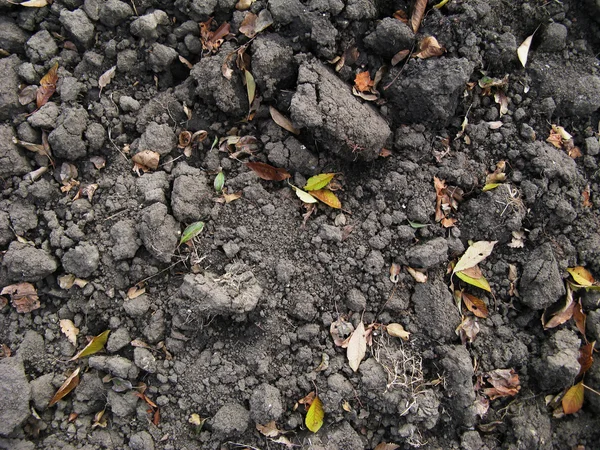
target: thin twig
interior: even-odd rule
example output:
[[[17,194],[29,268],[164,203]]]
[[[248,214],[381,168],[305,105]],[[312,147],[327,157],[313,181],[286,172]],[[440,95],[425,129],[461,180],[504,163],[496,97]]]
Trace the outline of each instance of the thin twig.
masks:
[[[408,63],[411,57],[414,52],[415,47],[415,43],[414,42],[410,52],[405,61],[403,65],[394,78],[385,86],[383,88],[384,91],[388,89],[397,79],[403,71],[406,66]]]

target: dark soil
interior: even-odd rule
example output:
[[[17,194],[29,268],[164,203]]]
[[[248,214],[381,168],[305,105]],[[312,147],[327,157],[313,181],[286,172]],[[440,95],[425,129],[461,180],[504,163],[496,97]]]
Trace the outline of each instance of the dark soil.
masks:
[[[585,337],[572,320],[545,331],[540,320],[544,310],[564,302],[567,267],[583,266],[600,278],[599,106],[600,3],[596,0],[451,0],[439,10],[431,0],[418,34],[392,15],[398,10],[413,13],[408,0],[255,0],[249,11],[270,11],[274,23],[251,41],[237,30],[248,11],[237,11],[236,0],[57,0],[44,8],[28,8],[0,0],[0,287],[28,281],[36,287],[42,307],[19,314],[7,294],[0,302],[0,449],[285,449],[255,428],[274,420],[296,449],[373,449],[384,441],[403,448],[475,449],[600,449],[600,397],[586,388],[583,409],[565,417],[550,400],[578,381],[580,346],[600,338],[600,294],[576,291],[588,320]],[[490,317],[477,319],[480,333],[464,345],[455,330],[469,311],[455,307],[447,266],[463,254],[470,241],[498,240],[492,254],[480,265],[493,293],[453,282],[486,302]],[[343,211],[319,204],[304,225],[305,208],[287,182],[263,181],[243,163],[257,160],[288,169],[295,187],[318,173],[335,172]],[[356,325],[400,323],[412,334],[406,343],[378,328],[357,373],[350,368],[345,350],[334,344],[329,326],[341,317]],[[434,176],[465,191],[448,229],[436,222]],[[520,380],[519,394],[488,401],[483,392],[486,372],[513,368]],[[41,109],[18,98],[25,85],[36,85],[55,63],[59,65],[57,91]],[[251,121],[243,73],[229,54],[244,45],[262,102]],[[391,58],[430,34],[447,50],[441,57],[408,60],[391,67]],[[373,78],[381,65],[388,67],[378,87],[380,99],[371,103],[351,94],[356,74],[368,70]],[[305,407],[296,403],[314,389],[324,404],[325,422],[316,435],[305,428]],[[199,24],[213,17],[212,30],[229,21],[232,32],[212,55],[202,48]],[[553,124],[566,128],[582,155],[573,155],[546,142]],[[484,75],[507,81],[508,113],[479,84]],[[145,149],[160,153],[159,169],[136,174],[131,158]],[[92,356],[69,361],[92,337],[111,329],[106,348]],[[206,130],[209,136],[186,157],[177,144],[180,132]],[[55,392],[78,366],[81,370],[80,384],[58,404],[47,407]],[[483,192],[486,176],[505,160],[507,181],[494,190]],[[39,145],[47,134],[54,161],[14,143],[14,138]],[[271,120],[269,105],[288,116],[301,133],[293,135]],[[232,135],[255,137],[255,145],[219,149],[219,139]],[[241,192],[241,198],[224,204],[212,183],[222,169],[228,194]],[[197,220],[207,223],[201,235],[178,247],[183,229]],[[600,357],[595,360],[583,382],[600,392]],[[526,68],[517,59],[517,47],[535,31]],[[336,72],[333,59],[355,46],[360,55]],[[60,330],[65,318],[80,328],[75,347]],[[66,273],[89,282],[84,286],[60,287]],[[405,266],[426,270],[428,282],[417,284]],[[99,76],[116,66],[113,80],[100,91]],[[393,262],[403,267],[396,285],[389,278]],[[129,299],[130,288],[144,284],[145,294]],[[152,406],[136,395],[144,384]],[[525,235],[522,248],[510,244],[518,233]],[[193,413],[206,420],[202,427],[189,422]],[[229,80],[222,74],[224,62],[234,71]],[[235,153],[251,147],[253,155]]]

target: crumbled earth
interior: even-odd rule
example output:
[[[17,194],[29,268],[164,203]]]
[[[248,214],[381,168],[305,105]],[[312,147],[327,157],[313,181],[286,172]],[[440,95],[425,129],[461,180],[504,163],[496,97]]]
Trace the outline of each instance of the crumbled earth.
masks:
[[[40,8],[0,0],[0,287],[31,282],[42,307],[18,313],[10,294],[0,297],[0,449],[285,449],[256,428],[273,420],[295,448],[336,450],[373,449],[380,443],[395,443],[399,448],[488,449],[594,449],[600,441],[600,357],[588,369],[583,409],[572,415],[555,414],[553,399],[579,380],[581,345],[600,339],[600,295],[595,291],[574,293],[588,319],[580,332],[572,320],[545,331],[540,318],[564,302],[567,267],[583,266],[600,279],[599,109],[600,105],[600,2],[596,0],[451,0],[438,10],[430,0],[417,34],[397,11],[411,18],[413,2],[406,0],[157,0],[56,0]],[[448,268],[474,240],[498,241],[491,255],[480,264],[492,293],[453,281],[488,304],[489,317],[476,319],[480,333],[470,342],[456,331],[468,311],[456,308]],[[365,356],[356,373],[330,334],[330,325],[342,317],[352,325],[377,323]],[[320,203],[309,212],[287,183],[303,188],[308,177],[333,172],[342,210]],[[514,369],[521,385],[517,395],[489,400],[481,393],[486,374],[497,369]],[[437,222],[434,177],[462,190],[449,229]],[[446,50],[441,56],[390,63],[399,50],[417,51],[422,38],[433,35]],[[316,434],[306,429],[303,397],[315,390],[324,405],[324,424]],[[286,169],[292,177],[284,182],[263,180],[244,164],[253,160]],[[41,78],[58,63],[57,91],[38,109],[34,97]],[[565,127],[579,153],[547,143],[552,124]],[[251,40],[239,30],[249,11],[270,24]],[[71,359],[89,340],[110,329],[107,344],[93,355]],[[355,76],[366,70],[377,84],[370,96],[352,93]],[[51,407],[49,402],[74,369],[80,368],[79,385]],[[505,161],[506,182],[488,192],[481,190],[500,161]],[[411,334],[407,342],[388,335],[380,325],[399,323]],[[161,158],[153,168],[133,164],[132,157],[154,151]],[[525,69],[519,61],[516,48],[534,34]],[[186,226],[203,220],[203,232],[180,244]],[[271,119],[270,106],[292,121],[286,130]],[[409,266],[428,274],[426,283],[418,283],[404,268]],[[205,37],[226,22],[231,28],[218,41]],[[72,342],[61,329],[69,319],[79,331]],[[202,131],[187,148],[180,133]],[[249,73],[260,101],[249,102]],[[508,81],[487,89],[482,77]],[[223,192],[214,189],[218,172],[225,177]],[[396,279],[389,278],[392,263],[401,267]]]

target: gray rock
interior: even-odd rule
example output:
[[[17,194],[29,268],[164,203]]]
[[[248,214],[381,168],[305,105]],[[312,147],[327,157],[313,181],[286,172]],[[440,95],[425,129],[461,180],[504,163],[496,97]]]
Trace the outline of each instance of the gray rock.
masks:
[[[25,44],[29,38],[29,34],[22,29],[8,16],[0,17],[0,47],[10,53],[24,54]]]
[[[108,390],[108,405],[110,406],[111,410],[115,416],[124,418],[125,417],[132,416],[135,412],[136,407],[139,399],[133,392],[117,393],[112,390]]]
[[[16,54],[9,57],[0,59],[0,120],[2,121],[11,119],[25,109],[19,102],[18,96],[19,88],[19,78],[17,72],[21,62]],[[14,146],[11,140],[5,141],[3,138],[0,142],[0,149],[0,177],[4,173],[10,173],[10,164],[7,165],[2,159],[3,155],[1,151],[3,147]],[[9,129],[8,126],[3,126],[2,129],[6,127]]]
[[[92,414],[104,408],[106,402],[107,388],[102,381],[97,371],[93,370],[91,371],[82,373],[80,383],[74,391],[75,400],[73,408],[74,412],[81,414]],[[93,356],[89,358],[89,362],[94,358],[101,358],[105,360],[107,357],[95,357]],[[106,371],[103,365],[102,371]]]
[[[131,343],[131,338],[129,332],[126,328],[122,327],[110,333],[106,346],[106,349],[111,353],[117,352]]]
[[[600,143],[597,137],[589,137],[585,139],[585,144],[586,154],[591,156],[595,156],[599,154],[600,152]]]
[[[323,240],[327,241],[338,242],[338,243],[342,241],[342,230],[338,227],[326,224],[323,224],[319,229],[319,235]]]
[[[572,183],[580,177],[577,171],[577,166],[574,160],[564,151],[560,150],[545,142],[537,141],[531,144],[523,146],[524,153],[528,153],[534,156],[531,161],[531,169],[549,179],[559,178],[567,182]]]
[[[48,102],[30,116],[27,118],[27,122],[33,127],[47,129],[54,129],[56,125],[57,120],[60,113],[60,110],[56,103],[52,102]]]
[[[99,263],[99,253],[97,248],[95,245],[88,242],[83,242],[65,253],[62,258],[62,264],[66,272],[76,275],[77,277],[84,278],[88,277],[94,273],[98,267]]]
[[[589,311],[586,322],[586,330],[589,334],[590,338],[597,341],[600,340],[600,310],[593,311]]]
[[[538,51],[551,53],[563,50],[566,46],[566,41],[568,32],[567,27],[559,23],[553,22],[548,25],[542,34],[540,43],[536,50]]]
[[[473,63],[464,58],[432,58],[427,60],[411,61],[407,64],[402,76],[397,79],[385,93],[386,97],[398,112],[394,118],[397,123],[431,123],[441,127],[448,123],[454,114],[466,84],[470,77],[474,67]],[[389,83],[396,75],[399,68],[391,71],[383,80],[383,84]]]
[[[121,108],[124,112],[133,112],[137,111],[141,108],[140,102],[129,96],[121,96],[119,100],[119,104]]]
[[[66,77],[59,79],[59,88],[61,101],[64,103],[69,102],[75,102],[80,94],[85,88],[84,84],[79,82],[76,77]]]
[[[579,354],[580,340],[575,332],[567,329],[560,329],[545,342],[542,346],[542,358],[531,359],[531,365],[534,371],[537,375],[537,383],[540,389],[550,391],[559,390],[571,384],[579,372],[580,366],[578,360]]]
[[[151,173],[147,173],[136,179],[136,188],[144,203],[149,204],[157,202],[165,204],[167,202],[165,193],[169,186],[169,181],[166,172],[162,171]]]
[[[159,43],[155,43],[152,47],[149,54],[148,59],[149,68],[156,73],[162,72],[168,69],[170,65],[174,62],[178,55],[177,51],[172,48]]]
[[[207,219],[210,215],[211,210],[214,203],[212,199],[214,195],[214,191],[209,184],[205,174],[201,171],[196,169],[195,174],[191,175],[181,175],[174,179],[171,197],[171,206],[175,217],[179,222],[190,223],[201,220]]]
[[[229,44],[224,44],[217,55],[204,57],[197,63],[192,68],[190,75],[197,83],[196,94],[203,100],[216,105],[222,112],[235,116],[241,116],[249,110],[247,94],[246,90],[241,81],[240,77],[232,76],[230,80],[224,77],[221,72],[221,68],[224,63],[228,53],[234,50]]]
[[[522,413],[514,416],[510,418],[511,434],[516,442],[516,448],[529,449],[550,450],[554,447],[553,442],[554,432],[551,417],[547,412],[545,408],[541,411],[537,404],[533,404],[523,406]]]
[[[289,296],[290,306],[290,314],[294,317],[300,320],[311,321],[317,316],[317,310],[315,304],[320,300],[307,291],[303,290],[293,291]]]
[[[290,110],[293,122],[298,126],[308,128],[315,136],[331,152],[351,161],[359,159],[371,160],[377,157],[391,135],[390,129],[385,121],[371,106],[361,102],[358,98],[353,95],[350,87],[337,77],[334,73],[317,61],[302,63],[299,73],[297,90],[292,99]],[[369,127],[364,127],[364,123],[369,123]]]
[[[254,41],[252,45],[252,72],[254,76],[258,87],[266,99],[271,98],[277,93],[280,86],[289,86],[293,80],[297,67],[293,58],[293,51],[289,42],[284,38],[276,34],[261,34]]]
[[[35,34],[27,41],[25,50],[28,57],[32,63],[45,63],[51,60],[58,52],[58,47],[50,33],[46,30],[41,30]]]
[[[101,4],[98,16],[101,23],[108,27],[115,27],[119,25],[129,17],[133,15],[134,11],[128,3],[117,0],[107,0]]]
[[[154,10],[153,12],[137,18],[131,23],[130,30],[132,34],[141,38],[151,41],[156,40],[159,36],[159,31],[158,29],[159,25],[168,25],[169,22],[167,14],[161,10]]]
[[[309,149],[294,137],[291,136],[284,141],[285,148],[289,154],[289,159],[287,167],[300,173],[307,175],[314,175],[315,171],[318,166],[318,157],[308,150]]]
[[[8,213],[4,211],[0,211],[0,247],[3,247],[7,245],[13,240],[14,236],[11,226]]]
[[[547,243],[538,247],[531,253],[527,262],[524,266],[523,274],[519,283],[519,291],[521,295],[521,302],[530,308],[536,310],[541,310],[553,304],[562,296],[566,293],[558,265],[553,253],[551,244]]]
[[[321,438],[323,443],[327,443],[325,448],[351,450],[362,450],[369,447],[365,442],[349,423],[345,419],[340,423],[332,426],[324,430],[324,436]],[[363,0],[367,2],[371,0]],[[349,0],[350,3],[353,0]]]
[[[360,312],[365,310],[367,302],[366,297],[362,293],[362,292],[357,289],[353,288],[347,293],[346,298],[346,305],[351,311]]]
[[[275,387],[265,383],[257,387],[253,392],[250,398],[250,416],[255,423],[264,425],[265,424],[272,420],[278,421],[282,416],[284,412],[284,406],[282,400],[281,392]]]
[[[448,246],[447,241],[443,238],[436,238],[421,244],[417,245],[407,250],[406,257],[410,266],[418,268],[430,268],[448,261]]]
[[[222,247],[225,254],[228,259],[232,259],[238,254],[241,249],[239,245],[233,241],[229,240],[231,241],[226,242]]]
[[[40,363],[45,360],[47,354],[44,339],[40,334],[32,330],[28,330],[20,344],[18,350],[18,355],[21,360],[26,363]]]
[[[166,205],[160,203],[155,203],[141,210],[140,219],[138,226],[138,232],[147,251],[160,261],[166,263],[170,262],[178,242],[178,237],[180,233],[179,225],[172,216],[168,214]]]
[[[129,448],[132,450],[155,450],[155,445],[152,436],[146,431],[140,431],[140,432],[133,434],[130,439],[129,444]]]
[[[155,311],[151,314],[146,327],[142,331],[144,336],[149,343],[155,344],[164,339],[165,325],[165,320],[163,311],[159,309]]]
[[[135,380],[139,373],[138,368],[129,359],[119,356],[91,356],[89,359],[89,366],[100,371],[108,372],[114,376],[125,379]]]
[[[150,308],[150,303],[148,298],[145,294],[140,296],[129,300],[125,300],[123,304],[123,308],[128,315],[134,318],[143,317]]]
[[[224,437],[233,437],[238,436],[245,432],[248,427],[249,421],[249,413],[242,405],[234,403],[229,403],[220,408],[211,420],[213,431],[218,435]]]
[[[45,410],[56,391],[56,389],[52,383],[54,377],[54,373],[49,373],[31,381],[30,383],[31,391],[31,397],[36,410],[41,412]]]
[[[200,274],[194,275],[190,274],[186,275],[180,288],[179,297],[176,301],[181,316],[188,316],[190,310],[192,316],[203,316],[215,314],[222,315],[242,314],[252,311],[256,306],[262,294],[262,289],[250,271],[232,276],[232,281],[239,283],[239,290],[229,289],[213,281],[211,277]]]
[[[158,152],[161,155],[165,155],[171,152],[176,146],[176,136],[172,129],[166,124],[158,124],[154,122],[149,123],[140,139],[137,147],[141,150],[150,150]]]
[[[298,0],[270,0],[268,6],[275,23],[282,25],[286,25],[299,18],[305,13],[304,5]]]
[[[442,367],[444,368],[448,377],[445,392],[446,398],[444,403],[446,408],[450,411],[457,425],[461,424],[466,427],[470,427],[474,425],[476,418],[476,413],[474,405],[476,398],[473,383],[473,379],[474,373],[471,358],[469,352],[463,345],[459,346],[443,346],[436,349],[436,353],[443,356],[441,362]]]
[[[371,50],[387,59],[391,59],[395,54],[402,50],[410,50],[414,42],[415,36],[411,28],[406,24],[396,19],[387,17],[379,22],[375,30],[365,38],[365,43]]]
[[[348,19],[355,20],[369,19],[373,19],[377,18],[378,12],[377,7],[374,0],[348,0],[346,6],[345,15]]]
[[[462,434],[461,439],[461,450],[480,450],[483,448],[484,444],[479,433],[474,430],[472,431],[467,431]]]
[[[78,9],[71,11],[65,9],[60,12],[60,22],[65,28],[68,34],[75,42],[85,49],[89,49],[94,45],[95,35],[95,27],[86,14],[83,9]]]
[[[6,268],[9,279],[13,281],[24,281],[33,282],[38,281],[53,273],[57,270],[58,266],[56,259],[45,251],[27,244],[23,244],[16,241],[11,243],[8,250],[4,256],[2,265]]]
[[[366,258],[365,260],[364,269],[367,273],[374,275],[380,275],[382,270],[385,265],[385,261],[382,254],[379,250],[372,250]]]
[[[18,235],[22,235],[29,230],[35,229],[38,225],[38,220],[35,206],[29,203],[23,202],[14,202],[10,204],[9,209],[10,220],[15,233]]]
[[[22,424],[30,415],[29,404],[31,393],[31,389],[25,374],[22,362],[18,358],[12,357],[0,359],[0,381],[0,397],[2,400],[0,403],[0,435],[5,436],[9,434],[16,428]]]
[[[212,15],[217,5],[218,0],[192,0],[190,5],[190,9],[191,17],[195,20],[205,20]]]
[[[82,158],[86,156],[86,144],[83,139],[83,134],[87,127],[88,119],[88,112],[80,106],[65,109],[59,117],[57,121],[57,127],[48,135],[48,140],[55,156],[69,161],[73,161]]]
[[[100,0],[84,0],[83,9],[89,18],[94,21],[98,21],[100,14],[100,9],[103,3],[105,3]]]
[[[427,283],[417,283],[411,298],[415,312],[415,319],[419,331],[436,340],[450,341],[456,339],[455,329],[460,323],[460,316],[453,300],[452,296],[447,287],[441,279],[433,279],[430,277]]]
[[[151,352],[147,349],[139,347],[134,348],[134,360],[137,367],[147,372],[151,373],[155,373],[157,368],[157,363],[155,358]]]
[[[118,222],[111,228],[110,232],[113,243],[111,250],[114,259],[118,261],[125,259],[130,259],[134,257],[142,243],[139,237],[133,220],[125,219]]]
[[[117,54],[117,69],[119,72],[126,73],[131,72],[137,68],[137,51],[130,49],[126,49]]]
[[[88,126],[85,132],[85,137],[88,143],[89,149],[93,151],[97,151],[101,149],[104,145],[107,136],[107,132],[101,124],[95,122],[91,122]]]

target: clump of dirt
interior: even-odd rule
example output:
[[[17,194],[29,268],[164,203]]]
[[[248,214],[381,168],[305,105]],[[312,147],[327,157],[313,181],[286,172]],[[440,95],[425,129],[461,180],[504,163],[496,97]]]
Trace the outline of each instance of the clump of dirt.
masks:
[[[590,344],[600,338],[600,301],[593,275],[600,277],[600,190],[598,180],[600,98],[598,1],[573,1],[393,0],[31,0],[21,4],[0,0],[0,344],[0,448],[214,449],[259,448],[379,449],[386,448],[593,448],[600,439],[596,418],[600,410],[600,365]],[[490,255],[462,271],[451,268],[474,241],[496,242]],[[319,188],[302,188],[319,174],[332,174]],[[516,50],[532,35],[525,66]],[[440,44],[429,54],[420,47],[429,35]],[[72,358],[89,343],[90,355]],[[51,402],[60,387],[65,397]]]

